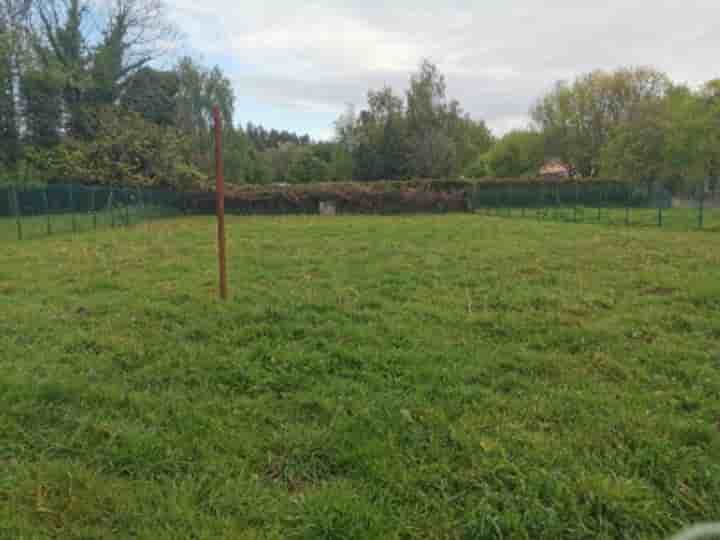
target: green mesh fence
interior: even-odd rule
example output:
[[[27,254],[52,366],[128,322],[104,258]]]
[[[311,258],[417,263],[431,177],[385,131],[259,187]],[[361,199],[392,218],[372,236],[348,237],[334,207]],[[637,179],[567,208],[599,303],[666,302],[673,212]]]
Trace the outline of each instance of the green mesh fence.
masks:
[[[470,210],[481,214],[511,217],[520,217],[581,223],[600,223],[630,226],[650,226],[677,229],[689,229],[720,230],[720,197],[718,193],[707,191],[705,182],[697,182],[698,187],[688,193],[674,196],[659,183],[605,182],[574,182],[570,181],[544,182],[476,184],[469,197]]]
[[[149,220],[177,215],[187,210],[187,195],[174,191],[101,186],[65,185],[54,184],[45,186],[0,185],[0,241],[14,239],[21,240],[66,233],[79,233],[113,227],[125,227]]]

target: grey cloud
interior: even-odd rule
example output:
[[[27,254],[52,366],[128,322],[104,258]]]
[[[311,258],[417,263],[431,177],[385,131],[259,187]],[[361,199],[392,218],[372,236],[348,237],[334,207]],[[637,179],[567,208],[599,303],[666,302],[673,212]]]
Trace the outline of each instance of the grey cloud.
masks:
[[[608,0],[602,3],[561,0],[540,3],[536,0],[508,0],[504,2],[400,0],[391,3],[375,0],[298,2],[283,0],[244,6],[230,0],[207,0],[200,5],[194,0],[175,0],[177,21],[186,31],[190,42],[210,60],[216,55],[236,57],[247,68],[232,74],[242,90],[271,105],[312,110],[341,110],[346,102],[363,105],[366,90],[388,84],[402,92],[410,75],[424,56],[434,61],[446,75],[451,96],[456,97],[473,116],[483,118],[499,130],[521,123],[533,101],[558,79],[567,79],[595,68],[613,68],[622,65],[652,65],[668,72],[675,79],[696,83],[719,75],[711,70],[720,44],[720,4],[715,0],[679,2],[655,0]]]

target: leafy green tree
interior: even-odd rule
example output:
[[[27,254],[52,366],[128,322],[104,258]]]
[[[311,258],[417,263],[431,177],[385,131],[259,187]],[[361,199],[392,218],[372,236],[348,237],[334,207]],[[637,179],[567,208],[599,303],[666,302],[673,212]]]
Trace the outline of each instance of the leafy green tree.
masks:
[[[388,87],[368,93],[368,108],[355,117],[354,110],[348,110],[336,123],[337,140],[353,154],[353,177],[358,180],[400,179],[410,177],[447,178],[459,175],[474,160],[492,146],[493,138],[484,122],[477,122],[465,114],[457,101],[447,101],[444,77],[435,65],[426,60],[421,64],[418,72],[412,76],[405,102]]]
[[[97,121],[93,128],[95,135],[92,140],[74,139],[69,138],[48,150],[38,150],[30,157],[34,169],[49,179],[57,181],[78,181],[90,184],[126,184],[173,187],[180,188],[207,183],[207,175],[198,170],[191,161],[191,139],[174,128],[161,126],[147,121],[136,113],[119,113],[111,108],[98,110]]]
[[[662,100],[638,108],[636,114],[612,129],[606,145],[602,149],[602,176],[617,176],[650,183],[658,179],[673,190],[688,192],[696,190],[718,176],[720,160],[720,108],[712,81],[698,92],[684,86],[673,86]]]
[[[328,174],[329,172],[327,163],[318,157],[310,150],[304,150],[291,162],[288,175],[291,182],[298,183],[323,182],[328,180]]]
[[[61,139],[62,119],[62,101],[65,78],[57,66],[54,65],[43,70],[37,69],[29,69],[24,72],[21,79],[20,89],[23,106],[25,129],[24,140],[30,144],[42,147],[48,147],[59,143]]]
[[[13,52],[14,46],[12,33],[7,29],[0,29],[0,164],[10,168],[15,166],[19,158],[20,150],[17,112],[15,104],[15,80],[13,74]]]
[[[458,170],[453,161],[456,156],[454,141],[449,136],[445,126],[447,110],[445,79],[436,66],[426,59],[421,63],[419,72],[411,77],[410,88],[407,92],[407,117],[410,146],[412,150],[410,161],[413,174],[419,177],[432,178],[449,176]]]
[[[665,171],[666,131],[661,118],[653,114],[647,114],[641,119],[636,119],[631,122],[626,122],[613,128],[608,141],[603,148],[601,154],[601,169],[603,176],[619,179],[649,182],[664,176]]]
[[[332,159],[329,165],[329,179],[335,181],[350,181],[353,177],[353,158],[351,153],[343,145],[335,143],[332,158]]]
[[[490,175],[490,167],[488,161],[488,157],[487,153],[477,157],[470,165],[465,168],[464,176],[470,178],[477,179],[486,177]]]
[[[613,128],[625,122],[631,122],[642,115],[643,108],[661,101],[671,87],[667,75],[650,68],[623,69],[612,72],[596,71],[578,77],[572,84],[558,83],[553,91],[542,97],[530,112],[538,129],[545,135],[546,154],[560,157],[574,166],[585,177],[597,176],[600,169],[600,154]]]
[[[482,159],[487,165],[489,174],[496,177],[509,177],[536,176],[544,160],[544,138],[540,133],[529,131],[515,130],[502,137]]]
[[[139,113],[148,121],[164,126],[174,125],[177,117],[177,96],[179,89],[179,81],[176,73],[171,71],[165,72],[146,67],[133,74],[128,81],[120,101],[121,105],[128,111]]]
[[[43,34],[37,38],[42,41],[37,50],[42,62],[46,66],[58,65],[64,74],[63,105],[67,119],[64,131],[71,136],[89,136],[87,103],[85,99],[87,91],[90,86],[90,78],[87,70],[90,62],[89,50],[86,38],[83,34],[83,26],[88,16],[89,6],[80,0],[69,0],[62,2],[55,0],[35,3]]]
[[[4,0],[0,5],[0,169],[6,169],[15,174],[21,156],[20,135],[21,113],[18,109],[18,98],[17,91],[24,64],[28,57],[27,42],[24,38],[27,34],[29,27],[27,19],[30,11],[30,2],[26,0]]]

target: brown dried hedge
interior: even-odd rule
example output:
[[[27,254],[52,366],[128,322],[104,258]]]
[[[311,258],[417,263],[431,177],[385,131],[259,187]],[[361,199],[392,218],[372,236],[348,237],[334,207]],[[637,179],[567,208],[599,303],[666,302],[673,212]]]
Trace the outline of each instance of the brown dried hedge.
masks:
[[[314,214],[318,212],[320,202],[334,202],[338,213],[376,213],[381,214],[462,212],[467,210],[467,199],[477,183],[463,180],[417,180],[401,182],[367,182],[324,183],[293,185],[227,185],[226,210],[231,213],[250,214]],[[214,209],[214,193],[192,193],[189,199],[189,210],[201,213],[212,213]],[[483,179],[480,185],[497,184],[562,183],[573,181],[554,178],[532,179],[504,179]]]

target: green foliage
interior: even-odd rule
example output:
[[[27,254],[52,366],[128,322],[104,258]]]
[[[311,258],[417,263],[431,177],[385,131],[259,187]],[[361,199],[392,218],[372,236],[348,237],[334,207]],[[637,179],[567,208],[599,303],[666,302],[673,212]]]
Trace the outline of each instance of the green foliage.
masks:
[[[407,177],[450,178],[457,176],[469,166],[479,154],[488,150],[492,144],[493,138],[483,121],[475,121],[463,112],[458,102],[447,100],[445,93],[445,79],[436,66],[428,61],[423,61],[418,72],[412,76],[405,101],[399,97],[388,87],[376,92],[368,92],[368,109],[360,112],[356,119],[353,109],[346,112],[337,122],[337,141],[353,153],[353,179],[360,180],[402,179]]]
[[[488,155],[484,154],[479,156],[465,169],[464,176],[470,178],[477,179],[486,177],[490,175],[490,166],[488,162]]]
[[[288,174],[288,180],[298,183],[323,182],[327,180],[329,175],[328,164],[321,159],[312,152],[307,150],[299,153],[290,163]]]
[[[457,215],[395,218],[228,218],[231,302],[217,303],[214,290],[215,224],[211,218],[192,218],[94,234],[4,245],[0,277],[0,457],[0,536],[7,538],[204,538],[434,538],[633,539],[668,538],[687,524],[716,519],[720,501],[720,411],[717,345],[720,334],[720,235],[586,226],[506,220]]]
[[[0,168],[15,169],[20,158],[20,152],[18,118],[16,107],[16,79],[13,74],[13,66],[17,60],[17,54],[18,34],[9,28],[0,28]]]
[[[614,127],[601,153],[601,171],[604,176],[616,176],[645,181],[662,180],[675,191],[692,191],[698,183],[704,183],[707,178],[716,178],[720,170],[720,104],[713,98],[712,89],[713,85],[709,82],[709,86],[697,93],[683,86],[672,87],[663,101],[637,109],[637,114],[631,119],[626,120]]]
[[[172,71],[164,72],[149,68],[145,68],[132,75],[126,84],[121,100],[121,104],[126,110],[141,114],[145,120],[164,126],[176,125],[177,117],[178,96],[180,83],[177,73]]]
[[[711,81],[699,91],[673,86],[666,75],[650,68],[619,69],[612,72],[596,71],[579,76],[571,83],[559,83],[530,111],[537,131],[542,137],[542,149],[535,135],[514,133],[496,142],[485,122],[471,118],[458,102],[447,97],[446,81],[438,66],[425,59],[410,79],[408,90],[400,96],[390,87],[368,92],[366,109],[357,114],[351,106],[338,120],[335,141],[318,143],[308,136],[247,124],[244,129],[236,123],[234,86],[218,66],[209,68],[186,56],[166,72],[149,66],[174,37],[161,1],[135,0],[111,2],[98,12],[87,0],[7,0],[0,8],[0,177],[25,179],[32,170],[46,178],[56,173],[65,179],[69,173],[99,181],[153,183],[166,174],[179,176],[162,182],[180,186],[210,175],[214,168],[213,105],[220,108],[224,129],[226,172],[229,183],[254,183],[359,180],[363,181],[494,176],[534,176],[545,158],[560,158],[585,177],[617,175],[639,180],[660,179],[680,190],[695,189],[701,179],[716,187],[720,172],[720,81]],[[153,159],[135,141],[135,132],[119,138],[130,145],[123,151],[94,140],[108,136],[97,120],[111,110],[118,119],[128,112],[139,114],[149,127],[147,148],[157,149]],[[171,148],[182,152],[176,166],[163,165]],[[154,126],[170,130],[167,143],[158,142]],[[120,161],[102,157],[99,147]],[[126,156],[140,156],[135,162],[125,162]],[[133,131],[139,126],[132,123],[123,126]]]
[[[613,72],[597,71],[580,76],[570,85],[561,82],[557,84],[554,90],[541,98],[531,112],[534,121],[545,136],[547,154],[561,158],[574,166],[582,176],[588,177],[598,175],[600,155],[612,128],[623,122],[632,120],[638,115],[638,110],[656,103],[663,99],[670,87],[670,81],[666,75],[650,68],[621,69]]]
[[[622,178],[643,181],[651,181],[662,177],[664,172],[666,143],[666,132],[660,118],[654,115],[646,115],[640,120],[624,123],[613,128],[610,133],[608,141],[602,149],[600,161],[602,174],[607,177]]]
[[[61,138],[63,89],[65,84],[66,78],[57,64],[53,64],[42,69],[30,69],[25,72],[21,80],[21,92],[24,108],[24,115],[26,131],[25,136],[26,141],[33,145],[45,148],[59,143]]]
[[[99,111],[94,127],[95,137],[89,141],[81,139],[65,139],[63,143],[48,150],[35,149],[28,157],[29,163],[35,172],[50,180],[93,184],[97,183],[171,186],[181,188],[201,184],[206,177],[195,168],[191,160],[191,139],[174,129],[146,121],[137,113],[117,113],[112,108]]]
[[[542,134],[534,132],[517,130],[509,133],[496,142],[489,152],[480,158],[487,166],[487,171],[491,176],[504,177],[536,176],[544,158],[544,138]]]

